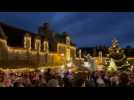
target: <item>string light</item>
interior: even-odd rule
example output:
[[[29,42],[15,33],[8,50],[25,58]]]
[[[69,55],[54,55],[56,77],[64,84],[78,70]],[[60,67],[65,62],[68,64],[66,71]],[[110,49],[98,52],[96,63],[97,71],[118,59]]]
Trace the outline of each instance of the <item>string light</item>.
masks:
[[[3,39],[0,39],[0,43],[1,41],[7,48],[7,41]]]
[[[48,42],[46,41],[44,41],[44,51],[48,52]]]
[[[40,39],[35,39],[35,49],[39,51],[40,51],[41,46],[41,42]]]
[[[63,47],[68,47],[72,49],[76,50],[76,47],[74,46],[61,43],[58,43],[57,45],[58,49],[60,46]]]
[[[24,48],[26,48],[31,49],[31,37],[29,33],[26,33],[24,37]]]
[[[49,49],[48,44],[48,42],[46,41],[42,42],[44,43],[44,51],[40,51],[41,49],[41,40],[39,38],[35,38],[35,50],[31,50],[31,37],[29,33],[25,33],[27,34],[24,36],[24,47],[22,48],[15,47],[11,47],[7,45],[7,41],[3,39],[0,39],[0,41],[6,48],[7,46],[7,51],[9,55],[8,54],[9,58],[11,55],[9,54],[13,54],[13,57],[14,59],[14,53],[15,55],[15,56],[19,57],[20,56],[19,55],[23,54],[24,55],[26,55],[28,52],[30,56],[34,55],[38,55],[36,54],[39,53],[39,55],[44,56],[46,56],[46,54],[51,55],[49,56],[53,56],[52,57],[55,62],[56,65],[56,60],[61,61],[60,64],[58,61],[59,66],[60,65],[64,64],[62,62],[61,64],[62,60],[59,59],[64,59],[63,58],[65,55],[65,53],[55,52],[51,52],[53,53],[49,52],[48,54],[48,47]],[[76,57],[76,47],[69,44],[59,43],[57,44],[57,48],[61,48],[59,47],[63,48],[64,47],[66,51],[66,47],[67,48],[69,49],[68,53],[69,52],[73,51]],[[28,69],[24,68],[24,69],[19,68],[20,71],[21,70],[31,70],[33,69]],[[18,69],[12,69],[14,70],[18,70]],[[17,54],[19,54],[18,56]],[[69,56],[71,56],[70,54]],[[47,59],[49,59],[48,57]],[[4,68],[3,70],[5,70]],[[8,70],[7,68],[6,70]],[[21,56],[20,57],[23,57]]]

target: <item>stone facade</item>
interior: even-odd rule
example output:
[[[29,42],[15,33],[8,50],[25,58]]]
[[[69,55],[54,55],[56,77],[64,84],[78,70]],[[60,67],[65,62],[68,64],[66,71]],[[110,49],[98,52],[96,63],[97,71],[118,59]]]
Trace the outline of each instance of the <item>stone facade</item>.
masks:
[[[58,42],[57,45],[57,51],[50,51],[49,46],[49,41],[45,39],[41,35],[35,36],[36,35],[31,33],[25,32],[23,36],[23,38],[21,35],[23,45],[19,47],[17,46],[12,46],[8,44],[10,44],[9,38],[13,38],[8,36],[7,35],[8,39],[0,37],[0,67],[9,67],[13,68],[18,67],[16,68],[23,67],[38,67],[47,66],[51,66],[55,65],[56,66],[65,64],[66,61],[70,61],[74,59],[75,59],[76,55],[76,47],[71,45],[69,39],[70,39],[69,36],[65,39],[67,39],[65,43],[62,43]],[[18,32],[17,34],[19,34]],[[14,35],[13,33],[12,35]]]

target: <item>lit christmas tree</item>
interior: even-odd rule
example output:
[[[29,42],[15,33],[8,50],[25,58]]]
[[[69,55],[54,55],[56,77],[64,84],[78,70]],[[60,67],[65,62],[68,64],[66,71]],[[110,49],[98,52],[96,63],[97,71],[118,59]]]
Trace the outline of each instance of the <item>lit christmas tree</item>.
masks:
[[[111,57],[114,61],[116,65],[118,70],[123,70],[123,71],[128,69],[129,65],[128,67],[129,64],[127,64],[127,59],[125,53],[124,55],[124,50],[119,47],[119,44],[117,40],[115,39],[112,40],[112,45],[109,49],[109,51],[108,58],[111,59]]]
[[[117,71],[117,67],[114,61],[115,60],[111,58],[110,64],[107,69],[107,71],[112,72]]]

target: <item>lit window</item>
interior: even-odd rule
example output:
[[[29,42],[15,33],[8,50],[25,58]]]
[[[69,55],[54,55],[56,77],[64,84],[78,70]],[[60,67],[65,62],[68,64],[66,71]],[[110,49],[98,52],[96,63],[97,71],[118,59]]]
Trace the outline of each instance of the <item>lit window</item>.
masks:
[[[48,44],[45,40],[44,43],[44,51],[48,51]]]
[[[66,60],[69,61],[70,59],[70,50],[71,49],[67,48],[66,55]]]
[[[24,48],[31,49],[31,36],[27,33],[24,38]]]
[[[41,42],[39,38],[36,38],[35,41],[35,50],[36,50],[40,51],[41,47]]]

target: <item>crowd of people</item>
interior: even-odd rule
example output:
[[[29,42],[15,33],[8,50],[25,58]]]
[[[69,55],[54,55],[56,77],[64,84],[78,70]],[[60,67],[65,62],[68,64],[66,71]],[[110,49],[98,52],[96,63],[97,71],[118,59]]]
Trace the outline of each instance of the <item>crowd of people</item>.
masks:
[[[0,71],[0,87],[123,87],[121,86],[125,87],[128,86],[133,87],[134,85],[134,76],[133,72],[120,72],[108,73],[104,71],[99,71],[89,72],[91,71],[85,72],[72,72],[68,71],[64,72],[60,71],[61,72],[57,72],[51,69],[46,69],[48,70],[42,71],[24,72],[8,72]]]

